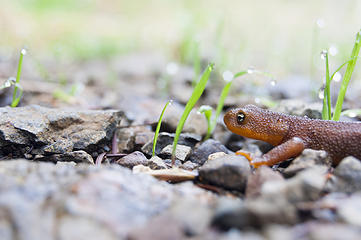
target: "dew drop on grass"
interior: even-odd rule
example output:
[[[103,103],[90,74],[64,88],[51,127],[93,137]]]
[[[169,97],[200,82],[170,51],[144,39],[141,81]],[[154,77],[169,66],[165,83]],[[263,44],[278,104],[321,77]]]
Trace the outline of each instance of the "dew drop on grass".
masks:
[[[248,75],[249,74],[253,74],[255,72],[255,68],[253,67],[249,67],[247,70]]]
[[[321,56],[320,54],[321,59],[326,59],[326,54],[327,56],[328,52],[327,50],[324,50],[321,52]]]
[[[21,51],[22,56],[23,55],[26,55],[27,51],[27,50],[23,48]]]
[[[224,81],[229,82],[233,80],[234,74],[230,71],[226,70],[228,71],[223,72],[222,76],[224,80]]]
[[[331,45],[328,51],[330,52],[328,53],[332,56],[334,56],[338,54],[338,49],[335,45]]]
[[[174,100],[170,99],[172,100],[169,100],[168,106],[171,106],[174,102]]]
[[[336,82],[340,82],[342,78],[342,77],[341,73],[337,72],[334,74],[333,80]]]
[[[356,112],[352,112],[352,110],[348,115],[349,117],[354,118],[357,116]]]
[[[318,18],[316,21],[317,27],[320,28],[324,28],[325,26],[325,22],[323,18]]]
[[[175,75],[178,71],[178,65],[176,63],[172,62],[171,62],[167,64],[166,69],[167,74],[171,75]]]

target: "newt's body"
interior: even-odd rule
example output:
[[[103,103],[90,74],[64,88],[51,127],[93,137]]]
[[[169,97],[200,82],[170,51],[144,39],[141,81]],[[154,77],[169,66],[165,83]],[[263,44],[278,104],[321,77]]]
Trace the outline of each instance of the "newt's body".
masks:
[[[228,111],[224,117],[224,121],[228,129],[239,135],[268,142],[276,147],[261,157],[251,160],[251,164],[256,167],[262,165],[273,165],[299,155],[305,148],[309,148],[317,150],[325,150],[332,158],[334,164],[337,165],[345,156],[353,156],[361,160],[361,122],[340,122],[305,118],[278,113],[262,109],[252,105],[248,105],[242,108],[235,109]]]

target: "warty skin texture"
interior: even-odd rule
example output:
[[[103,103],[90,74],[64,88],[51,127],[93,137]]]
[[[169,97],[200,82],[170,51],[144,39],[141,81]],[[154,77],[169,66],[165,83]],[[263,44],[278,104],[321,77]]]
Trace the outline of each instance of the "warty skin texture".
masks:
[[[311,119],[304,117],[298,117],[270,111],[251,105],[247,105],[242,108],[233,109],[227,112],[224,117],[224,122],[229,130],[242,136],[265,141],[277,147],[265,154],[260,158],[252,160],[251,164],[255,166],[264,165],[272,165],[296,156],[300,154],[305,148],[309,148],[317,150],[326,150],[332,159],[335,166],[346,156],[353,156],[361,160],[361,122],[345,122]]]

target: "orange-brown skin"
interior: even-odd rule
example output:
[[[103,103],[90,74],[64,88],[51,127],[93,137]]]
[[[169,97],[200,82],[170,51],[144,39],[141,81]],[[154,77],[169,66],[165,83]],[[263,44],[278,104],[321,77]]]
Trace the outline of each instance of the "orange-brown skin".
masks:
[[[247,105],[242,108],[233,109],[227,112],[224,117],[224,121],[228,129],[235,133],[245,137],[261,140],[277,146],[261,157],[250,160],[251,165],[257,167],[261,165],[273,165],[299,155],[306,148],[318,150],[326,150],[332,159],[335,166],[346,156],[353,156],[361,160],[361,122],[341,122],[313,119],[288,115],[267,110],[251,105]]]

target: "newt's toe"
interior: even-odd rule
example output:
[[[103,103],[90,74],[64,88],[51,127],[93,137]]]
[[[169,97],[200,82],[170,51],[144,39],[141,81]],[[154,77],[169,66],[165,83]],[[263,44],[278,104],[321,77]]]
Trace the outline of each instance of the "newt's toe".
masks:
[[[250,163],[252,160],[251,154],[247,152],[242,151],[238,151],[234,154],[244,156],[246,159],[247,157],[247,159]]]

